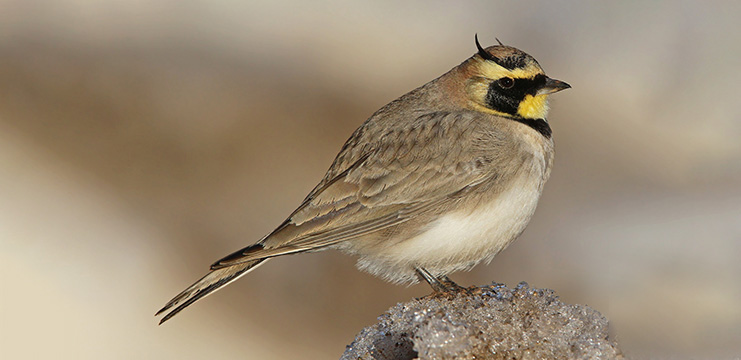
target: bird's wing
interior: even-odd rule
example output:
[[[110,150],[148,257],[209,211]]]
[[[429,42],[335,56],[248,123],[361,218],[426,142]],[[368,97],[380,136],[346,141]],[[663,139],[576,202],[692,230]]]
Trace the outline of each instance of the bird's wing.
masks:
[[[491,163],[496,160],[489,151],[497,140],[496,136],[482,129],[488,120],[479,113],[467,112],[437,112],[418,117],[406,126],[392,126],[388,129],[374,128],[375,123],[367,123],[356,131],[343,148],[325,177],[300,206],[281,226],[257,244],[233,253],[212,265],[213,270],[247,261],[320,248],[387,228],[408,221],[424,210],[439,204],[493,176]]]

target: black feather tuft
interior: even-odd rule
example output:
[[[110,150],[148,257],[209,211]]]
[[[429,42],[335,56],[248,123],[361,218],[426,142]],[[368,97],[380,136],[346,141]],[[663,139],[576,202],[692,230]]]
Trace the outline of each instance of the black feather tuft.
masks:
[[[479,56],[486,60],[493,61],[498,63],[498,59],[496,58],[484,49],[480,44],[477,37],[477,34],[475,34],[475,43],[477,47]]]

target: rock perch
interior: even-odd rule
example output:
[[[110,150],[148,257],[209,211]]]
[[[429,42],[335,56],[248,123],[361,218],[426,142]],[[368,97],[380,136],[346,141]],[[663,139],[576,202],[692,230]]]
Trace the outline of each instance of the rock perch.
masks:
[[[468,288],[454,294],[436,294],[404,303],[398,304],[379,317],[379,322],[362,330],[347,348],[340,360],[388,360],[505,359],[623,359],[622,353],[609,333],[607,319],[598,312],[586,306],[563,304],[550,289],[532,289],[524,282],[513,289],[496,283],[489,286]]]

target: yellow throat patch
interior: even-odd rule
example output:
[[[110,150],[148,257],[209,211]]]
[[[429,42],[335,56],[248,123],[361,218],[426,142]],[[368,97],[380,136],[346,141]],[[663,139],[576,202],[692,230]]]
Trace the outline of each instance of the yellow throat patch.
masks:
[[[532,96],[534,95],[526,95],[524,99],[520,102],[517,111],[518,115],[522,116],[523,118],[538,119],[540,118],[545,119],[546,116],[549,109],[547,94]]]

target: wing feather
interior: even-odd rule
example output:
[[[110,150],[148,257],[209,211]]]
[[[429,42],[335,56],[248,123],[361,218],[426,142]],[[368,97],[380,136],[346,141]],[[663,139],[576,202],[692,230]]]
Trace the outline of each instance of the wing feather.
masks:
[[[404,223],[427,209],[446,200],[468,187],[474,186],[493,175],[487,165],[487,152],[475,142],[459,141],[465,135],[488,141],[481,113],[456,112],[438,112],[419,117],[404,128],[394,127],[394,131],[385,130],[376,122],[364,124],[347,142],[325,177],[284,224],[257,244],[261,248],[248,247],[214,264],[215,269],[248,261],[325,247]],[[361,153],[354,144],[368,144]]]

